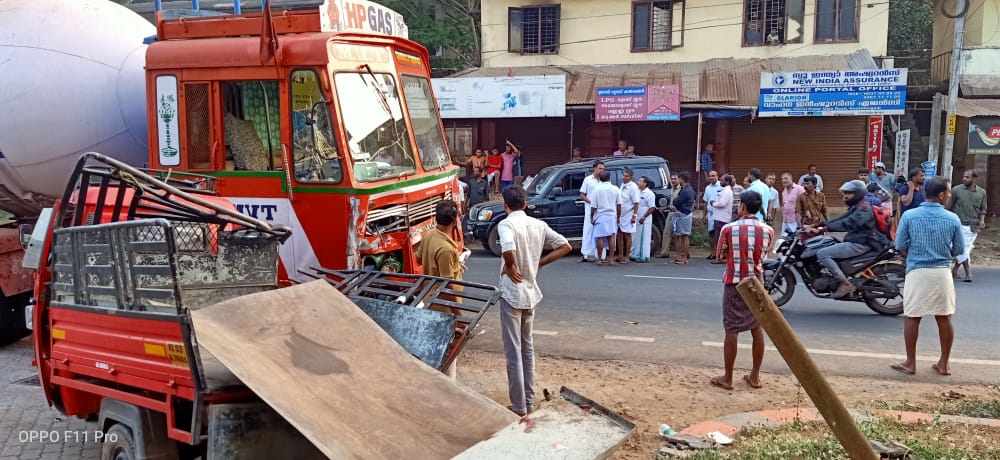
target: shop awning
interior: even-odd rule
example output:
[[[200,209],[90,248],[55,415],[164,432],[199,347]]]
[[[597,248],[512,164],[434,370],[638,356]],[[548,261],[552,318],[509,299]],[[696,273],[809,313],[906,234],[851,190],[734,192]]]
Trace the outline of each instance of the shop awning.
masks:
[[[956,111],[956,115],[961,117],[970,118],[980,116],[1000,116],[1000,99],[973,99],[959,98]]]
[[[712,104],[742,111],[758,107],[761,72],[872,69],[879,68],[866,48],[850,54],[815,56],[785,57],[765,59],[737,59],[727,58],[685,63],[607,65],[582,65],[476,68],[468,69],[454,74],[449,78],[478,77],[495,77],[566,74],[566,103],[568,107],[594,105],[597,87],[681,84],[681,104],[686,107],[698,104]]]

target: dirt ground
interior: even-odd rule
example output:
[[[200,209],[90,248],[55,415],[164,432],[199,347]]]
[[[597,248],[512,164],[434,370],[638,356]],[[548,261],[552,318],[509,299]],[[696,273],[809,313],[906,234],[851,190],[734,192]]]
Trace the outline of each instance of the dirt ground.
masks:
[[[556,394],[561,386],[566,386],[626,417],[636,424],[636,434],[611,458],[618,459],[652,459],[663,443],[657,431],[659,424],[666,423],[678,431],[697,422],[739,412],[794,407],[812,407],[811,402],[792,375],[762,374],[763,389],[753,390],[741,383],[731,392],[711,387],[708,380],[719,373],[719,369],[618,361],[585,361],[540,356],[537,362],[536,390],[540,395],[543,387]],[[971,397],[997,398],[996,386],[935,384],[834,376],[827,378],[847,407],[865,408],[880,403],[929,403],[944,400],[941,394],[952,391]],[[504,359],[501,354],[472,351],[465,351],[459,369],[459,380],[504,405],[508,405]]]

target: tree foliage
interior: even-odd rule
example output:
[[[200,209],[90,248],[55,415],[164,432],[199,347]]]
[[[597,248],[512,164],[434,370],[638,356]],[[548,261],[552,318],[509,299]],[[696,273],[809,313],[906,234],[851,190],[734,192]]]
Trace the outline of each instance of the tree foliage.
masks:
[[[432,55],[430,64],[435,77],[444,76],[469,67],[478,66],[480,62],[480,26],[477,13],[480,1],[460,0],[378,0],[378,2],[398,12],[405,17],[409,30],[409,38],[428,48]]]
[[[911,69],[910,84],[927,84],[930,79],[929,71],[933,44],[933,25],[935,10],[932,0],[893,0],[889,5],[888,54],[896,58],[898,67],[907,67]]]

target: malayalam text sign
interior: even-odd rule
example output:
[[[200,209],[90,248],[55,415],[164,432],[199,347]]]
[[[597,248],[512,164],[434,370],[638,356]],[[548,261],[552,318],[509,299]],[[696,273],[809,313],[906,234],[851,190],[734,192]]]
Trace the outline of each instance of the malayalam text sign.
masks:
[[[763,117],[896,115],[904,114],[906,97],[907,69],[873,69],[869,70],[770,72],[762,72],[758,116]]]
[[[664,120],[675,121],[680,119],[680,85],[665,85],[636,86],[622,87],[598,87],[595,99],[595,118],[597,122]]]

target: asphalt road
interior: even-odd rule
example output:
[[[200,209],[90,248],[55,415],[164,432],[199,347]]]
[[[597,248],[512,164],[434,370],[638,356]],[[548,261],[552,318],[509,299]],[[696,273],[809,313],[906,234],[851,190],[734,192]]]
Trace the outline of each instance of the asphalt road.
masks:
[[[672,265],[665,259],[656,259],[651,263],[608,267],[577,263],[575,257],[568,256],[542,270],[539,282],[545,296],[536,313],[536,353],[580,359],[614,359],[661,363],[679,363],[697,366],[722,366],[721,281],[722,266],[709,264],[706,259],[694,259],[686,266]],[[903,317],[878,316],[863,304],[814,298],[800,284],[792,300],[782,310],[803,344],[810,350],[814,359],[825,373],[932,381],[946,378],[957,383],[1000,383],[1000,303],[996,298],[1000,281],[1000,269],[977,268],[974,283],[957,283],[958,308],[954,318],[956,338],[952,353],[952,377],[937,376],[930,368],[940,352],[935,321],[923,320],[918,348],[918,375],[908,377],[891,370],[888,365],[901,359],[904,352],[902,335]],[[497,283],[500,260],[479,250],[469,260],[465,280],[493,284]],[[503,351],[499,333],[498,311],[491,311],[481,323],[487,330],[469,345],[476,350]],[[763,368],[767,372],[790,372],[778,353],[769,347]],[[750,367],[749,349],[740,349],[736,367]],[[741,335],[741,346],[750,346],[749,334]]]

